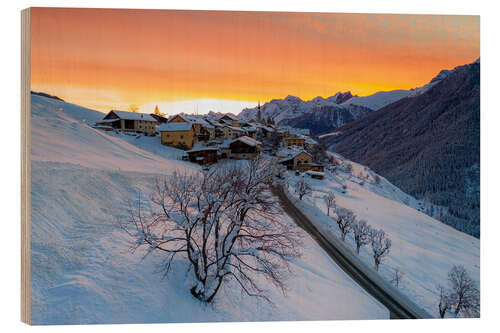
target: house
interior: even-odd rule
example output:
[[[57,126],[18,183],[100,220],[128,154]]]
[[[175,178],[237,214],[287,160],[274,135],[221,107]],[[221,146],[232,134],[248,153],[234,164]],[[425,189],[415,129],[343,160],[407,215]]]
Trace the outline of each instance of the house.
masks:
[[[177,114],[172,116],[168,119],[169,124],[170,123],[183,122],[191,122],[189,118],[186,116],[182,114]]]
[[[115,130],[119,130],[125,132],[132,132],[143,133],[149,135],[155,135],[157,122],[155,118],[148,114],[115,110],[111,110],[101,121],[96,122],[96,128],[104,126],[108,126]]]
[[[168,122],[171,123],[191,123],[193,127],[194,134],[197,138],[198,141],[207,141],[215,138],[215,127],[211,124],[200,117],[194,116],[190,116],[182,114],[178,114],[171,117]]]
[[[241,125],[241,123],[239,119],[235,116],[231,114],[226,114],[220,118],[219,121],[219,122],[227,124],[234,127],[240,127]]]
[[[292,146],[301,147],[301,148],[305,148],[305,137],[300,135],[290,135],[284,139],[285,147],[288,148]]]
[[[245,130],[241,128],[227,125],[224,125],[219,128],[218,127],[220,137],[227,139],[234,139],[247,134]],[[217,127],[216,130],[217,132]]]
[[[298,166],[298,170],[303,171],[309,171],[320,172],[324,172],[324,166],[320,164],[314,163],[310,162],[312,163],[303,163],[299,165]]]
[[[197,135],[199,141],[206,141],[215,139],[215,127],[210,123],[204,119],[200,117],[192,116],[193,117],[189,117],[189,118],[193,124],[195,130],[195,134]]]
[[[161,136],[161,143],[164,145],[172,146],[183,149],[191,149],[197,140],[194,131],[192,124],[189,122],[168,122],[168,123],[159,125],[158,130]]]
[[[243,136],[233,140],[229,143],[230,153],[230,157],[236,159],[253,159],[257,157],[260,153],[261,148],[262,144],[260,141],[254,139],[247,136]]]
[[[201,165],[210,164],[216,163],[218,158],[218,148],[216,147],[197,147],[199,148],[194,148],[188,151],[187,152],[188,156],[188,160],[194,163],[197,163]]]
[[[290,170],[302,170],[301,167],[302,164],[312,164],[312,155],[304,150],[295,150],[297,151],[287,152],[287,154],[279,153],[278,156],[279,163],[284,165]]]

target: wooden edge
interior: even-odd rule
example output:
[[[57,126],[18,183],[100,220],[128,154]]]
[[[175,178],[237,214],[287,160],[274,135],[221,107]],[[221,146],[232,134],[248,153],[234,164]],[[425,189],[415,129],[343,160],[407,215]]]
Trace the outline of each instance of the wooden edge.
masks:
[[[30,7],[21,11],[21,321],[27,324],[31,324],[31,312],[30,267],[30,206],[30,130],[30,92],[31,88],[30,81]]]

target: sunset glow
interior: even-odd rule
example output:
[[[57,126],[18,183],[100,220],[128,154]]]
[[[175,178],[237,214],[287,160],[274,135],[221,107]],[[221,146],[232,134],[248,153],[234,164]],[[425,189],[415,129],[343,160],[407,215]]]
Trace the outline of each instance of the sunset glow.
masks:
[[[199,113],[207,112],[209,108],[220,108],[214,111],[239,112],[238,104],[252,106],[257,102],[294,95],[306,100],[320,96],[328,97],[339,91],[350,90],[353,94],[366,95],[382,90],[407,89],[423,85],[441,70],[472,62],[479,57],[479,16],[341,14],[254,12],[177,11],[34,8],[31,13],[31,70],[32,90],[54,94],[70,102],[105,111],[114,108],[125,109],[133,103],[145,111],[150,105],[182,101],[215,100],[220,104],[200,104]]]

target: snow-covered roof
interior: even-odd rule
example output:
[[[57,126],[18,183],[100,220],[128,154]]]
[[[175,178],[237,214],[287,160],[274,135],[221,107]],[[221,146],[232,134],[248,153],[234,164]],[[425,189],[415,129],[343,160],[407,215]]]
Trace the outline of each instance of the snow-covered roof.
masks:
[[[109,111],[112,112],[117,115],[120,119],[129,120],[140,120],[156,122],[156,118],[155,120],[151,115],[137,112],[133,112],[114,110]]]
[[[269,132],[273,132],[274,130],[274,128],[258,123],[253,123],[252,125],[256,127],[261,128]]]
[[[214,128],[214,126],[207,121],[201,118],[193,118],[195,117],[191,118],[193,122],[207,128]]]
[[[305,172],[307,173],[306,174],[319,176],[323,176],[326,175],[322,172],[320,172],[309,170]]]
[[[312,145],[318,144],[319,143],[310,137],[306,137],[305,140],[306,143]]]
[[[176,131],[188,131],[192,128],[192,124],[189,122],[169,122],[171,123],[166,123],[159,125],[157,129],[159,132]]]
[[[120,120],[119,118],[115,118],[111,119],[105,119],[97,121],[96,124],[107,123],[112,123],[117,121],[121,121]]]
[[[179,117],[185,121],[186,122],[191,122],[191,121],[188,116],[187,116],[183,114],[177,114],[173,115],[168,118],[168,122],[171,122],[174,118]]]
[[[263,144],[259,141],[254,139],[247,136],[244,136],[240,137],[231,141],[231,143],[238,141],[240,141],[250,146],[257,146]]]
[[[227,117],[227,118],[231,118],[229,119],[237,121],[240,120],[235,116],[231,114],[226,114],[222,116],[219,120],[220,120]]]
[[[224,125],[224,127],[227,127],[234,131],[241,132],[245,132],[245,130],[239,127],[232,126],[228,125]]]
[[[294,158],[302,153],[304,153],[312,157],[313,156],[306,151],[304,150],[292,150],[288,155],[284,156],[283,153],[278,152],[278,156],[283,157],[285,157],[279,161],[280,163],[294,159]]]
[[[300,139],[301,140],[305,140],[305,137],[302,135],[294,135],[296,134],[292,135],[286,138],[286,140],[296,140]]]

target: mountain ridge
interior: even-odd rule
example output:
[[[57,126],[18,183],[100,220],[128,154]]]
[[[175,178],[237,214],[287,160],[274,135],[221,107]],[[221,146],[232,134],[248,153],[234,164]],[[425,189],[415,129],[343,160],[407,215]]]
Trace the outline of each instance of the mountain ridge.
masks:
[[[408,96],[351,123],[344,125],[329,135],[323,136],[322,141],[332,150],[352,160],[368,166],[406,192],[419,198],[426,198],[435,204],[447,207],[446,211],[440,212],[442,221],[477,238],[480,234],[479,221],[480,117],[480,66],[478,61],[468,65],[460,66],[442,76],[446,76],[422,92],[414,96]]]

